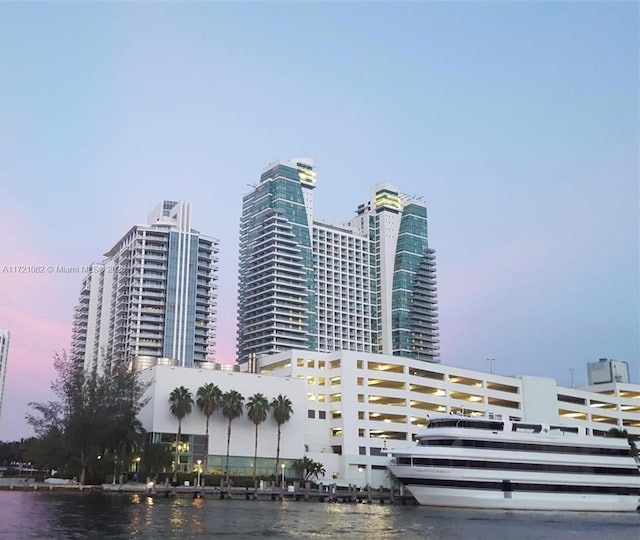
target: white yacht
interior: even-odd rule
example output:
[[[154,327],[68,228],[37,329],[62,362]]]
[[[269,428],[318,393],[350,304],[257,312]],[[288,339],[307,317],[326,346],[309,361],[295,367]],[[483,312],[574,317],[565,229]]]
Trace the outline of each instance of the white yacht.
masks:
[[[626,439],[594,436],[581,427],[543,424],[504,420],[498,415],[489,414],[483,417],[453,415],[431,418],[427,426],[417,437],[417,445],[389,450],[391,458],[390,470],[421,505],[478,508],[535,510],[608,511],[636,511],[640,502],[640,467]]]

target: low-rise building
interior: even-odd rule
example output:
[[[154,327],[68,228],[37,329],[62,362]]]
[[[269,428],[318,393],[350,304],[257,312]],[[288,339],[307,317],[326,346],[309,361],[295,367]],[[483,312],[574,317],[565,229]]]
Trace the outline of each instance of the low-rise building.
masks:
[[[157,366],[143,373],[155,380],[152,390],[152,400],[144,412],[143,419],[146,429],[169,444],[175,440],[177,421],[169,414],[168,397],[174,386],[185,385],[195,393],[204,382],[216,382],[223,390],[236,389],[246,397],[259,391],[271,399],[280,393],[291,398],[294,412],[292,420],[282,427],[281,456],[289,461],[306,456],[325,465],[325,481],[377,486],[387,484],[386,449],[411,444],[414,436],[425,425],[430,415],[454,412],[473,414],[495,413],[507,418],[533,422],[581,424],[597,435],[603,435],[611,428],[626,430],[629,434],[640,436],[640,384],[612,383],[583,388],[559,388],[553,379],[527,376],[513,377],[474,371],[447,365],[429,363],[395,356],[351,351],[319,352],[292,350],[259,358],[252,367],[256,373],[216,371]],[[254,427],[246,417],[234,421],[231,448],[230,473],[250,475],[253,462]],[[270,418],[260,428],[258,474],[273,474],[276,436],[276,423]],[[182,466],[188,471],[202,454],[205,423],[202,414],[196,411],[183,422],[183,433],[193,437],[193,452],[184,454]],[[226,452],[226,424],[217,412],[210,440],[210,463],[220,463]]]
[[[194,401],[192,412],[182,420],[182,433],[179,452],[179,470],[186,472],[194,470],[198,459],[205,463],[206,419],[195,403],[198,388],[208,383],[214,383],[224,392],[236,389],[246,400],[255,393],[262,393],[270,402],[281,393],[291,401],[294,413],[289,421],[281,426],[280,459],[289,469],[292,461],[304,457],[304,435],[306,420],[302,414],[305,403],[305,389],[303,381],[288,377],[274,377],[238,372],[237,366],[216,364],[216,369],[203,369],[165,365],[157,365],[141,371],[141,380],[151,383],[148,392],[149,401],[141,412],[140,419],[152,443],[166,443],[175,452],[178,421],[170,412],[169,396],[176,387],[183,386],[190,390]],[[254,466],[258,476],[274,475],[277,440],[277,424],[270,415],[264,423],[258,425],[258,461],[253,463],[255,444],[255,426],[249,419],[246,413],[232,421],[228,468],[226,464],[228,421],[218,409],[210,419],[209,428],[209,448],[208,473],[221,474],[228,470],[230,475],[251,475]]]

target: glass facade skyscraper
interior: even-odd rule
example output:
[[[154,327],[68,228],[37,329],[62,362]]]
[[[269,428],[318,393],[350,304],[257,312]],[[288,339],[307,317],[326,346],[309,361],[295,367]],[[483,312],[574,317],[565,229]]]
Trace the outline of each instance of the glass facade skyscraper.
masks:
[[[438,362],[437,301],[434,251],[428,247],[427,207],[420,199],[404,196],[391,184],[379,184],[373,188],[370,200],[358,207],[355,217],[342,224],[331,224],[314,217],[313,192],[316,180],[312,160],[305,158],[273,163],[264,170],[257,185],[244,197],[240,231],[239,302],[238,317],[238,359],[243,364],[256,356],[296,348],[326,352],[340,349],[397,355]]]
[[[315,281],[312,247],[312,193],[316,180],[310,160],[298,160],[293,162],[278,162],[262,172],[259,185],[243,198],[243,210],[240,227],[239,293],[238,314],[239,321],[238,344],[241,359],[248,360],[252,354],[271,353],[293,348],[316,349],[316,320]]]
[[[133,362],[136,367],[143,368],[160,362],[189,367],[203,366],[213,361],[215,351],[217,268],[218,241],[203,235],[191,228],[191,206],[185,202],[164,201],[150,214],[147,225],[136,225],[106,253],[104,261],[92,265],[83,282],[78,305],[75,311],[72,344],[72,358],[88,367],[95,366],[102,354],[114,360]]]

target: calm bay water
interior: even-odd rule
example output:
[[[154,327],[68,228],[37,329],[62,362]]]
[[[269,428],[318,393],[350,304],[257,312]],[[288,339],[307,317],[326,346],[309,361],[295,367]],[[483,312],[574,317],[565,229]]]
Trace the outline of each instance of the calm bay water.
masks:
[[[111,494],[55,494],[40,492],[5,492],[0,492],[0,539],[123,539],[134,538],[159,540],[177,538],[183,539],[220,537],[245,538],[334,538],[455,539],[572,539],[589,540],[594,539],[638,540],[640,536],[640,514],[524,512],[439,509],[414,506],[403,506],[277,501],[165,499]]]

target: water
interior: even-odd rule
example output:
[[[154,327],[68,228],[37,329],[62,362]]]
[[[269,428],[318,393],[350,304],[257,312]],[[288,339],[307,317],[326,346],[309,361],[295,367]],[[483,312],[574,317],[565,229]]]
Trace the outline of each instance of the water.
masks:
[[[454,540],[459,539],[523,539],[638,540],[640,536],[640,513],[588,513],[530,512],[441,509],[413,506],[403,506],[283,501],[259,501],[179,498],[172,499],[110,494],[69,494],[38,492],[4,492],[0,493],[0,540],[43,539],[193,539],[219,537],[242,538],[337,538]]]

